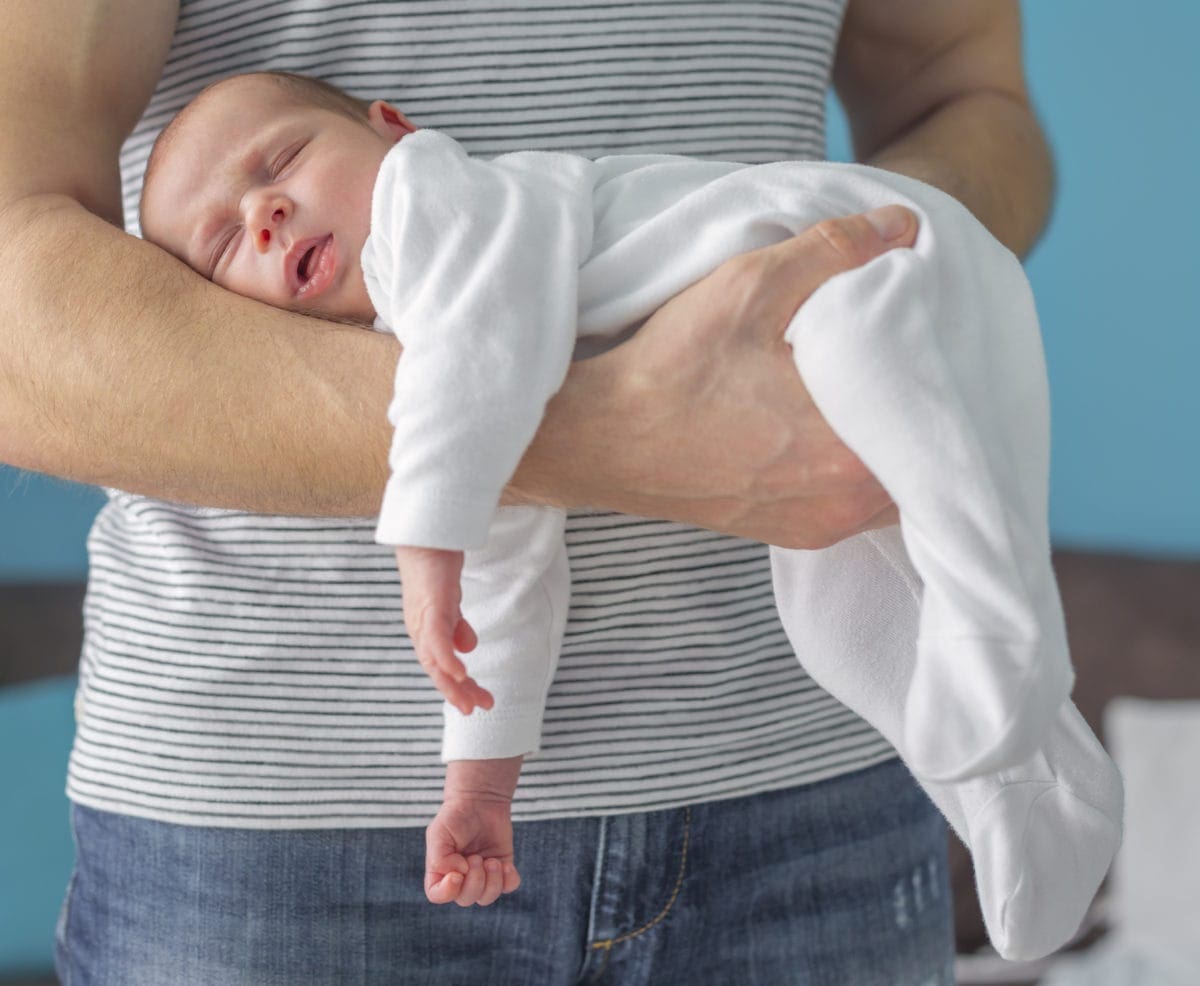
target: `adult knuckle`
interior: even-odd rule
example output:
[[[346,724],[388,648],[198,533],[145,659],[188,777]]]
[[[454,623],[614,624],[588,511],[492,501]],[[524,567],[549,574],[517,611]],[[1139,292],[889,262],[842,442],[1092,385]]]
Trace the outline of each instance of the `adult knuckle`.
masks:
[[[832,485],[847,487],[859,486],[866,483],[872,479],[872,475],[860,458],[847,447],[839,446],[828,450],[821,468],[822,477]]]
[[[816,541],[820,542],[815,546],[823,548],[832,546],[858,530],[869,516],[870,512],[861,497],[851,495],[843,497],[834,497],[825,502],[817,516],[813,533]]]
[[[762,263],[759,257],[752,253],[738,255],[728,260],[718,268],[718,275],[721,281],[722,294],[727,300],[740,304],[747,303],[756,296],[761,286],[763,275]]]
[[[813,227],[814,234],[832,254],[847,263],[853,264],[859,261],[861,252],[860,239],[852,219],[847,216],[823,220]]]

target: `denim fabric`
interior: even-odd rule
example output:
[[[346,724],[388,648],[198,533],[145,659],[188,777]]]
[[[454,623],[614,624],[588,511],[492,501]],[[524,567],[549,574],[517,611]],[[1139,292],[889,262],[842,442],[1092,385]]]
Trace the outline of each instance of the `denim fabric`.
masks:
[[[657,812],[523,824],[516,829],[516,852],[524,886],[490,908],[433,907],[422,896],[423,832],[412,829],[261,831],[176,826],[72,806],[78,858],[59,925],[57,967],[63,986],[315,986],[322,984],[424,984],[485,986],[559,984],[804,984],[812,986],[952,986],[952,932],[943,822],[898,761],[799,789]]]

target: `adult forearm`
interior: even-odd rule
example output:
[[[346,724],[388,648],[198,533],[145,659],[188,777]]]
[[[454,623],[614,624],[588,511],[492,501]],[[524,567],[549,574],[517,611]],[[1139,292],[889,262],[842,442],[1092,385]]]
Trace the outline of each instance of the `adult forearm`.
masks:
[[[1048,220],[1054,185],[1053,162],[1048,144],[1030,104],[1007,93],[981,91],[965,94],[946,103],[868,157],[866,163],[913,177],[939,188],[958,199],[1006,245],[1019,256],[1025,256],[1037,240]]]
[[[398,349],[393,339],[358,328],[330,324],[270,309],[213,287],[158,250],[120,232],[66,197],[32,196],[8,206],[0,220],[5,231],[0,250],[0,461],[73,479],[191,503],[286,514],[369,515],[376,510],[386,473],[387,407]]]

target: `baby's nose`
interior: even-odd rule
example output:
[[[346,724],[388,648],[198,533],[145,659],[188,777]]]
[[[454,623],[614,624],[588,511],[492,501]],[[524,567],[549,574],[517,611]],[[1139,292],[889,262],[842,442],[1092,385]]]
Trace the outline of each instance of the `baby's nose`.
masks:
[[[277,207],[272,212],[269,219],[269,225],[262,226],[258,231],[255,237],[255,244],[257,249],[261,252],[265,252],[269,247],[273,236],[272,227],[281,222],[285,217],[284,209]]]

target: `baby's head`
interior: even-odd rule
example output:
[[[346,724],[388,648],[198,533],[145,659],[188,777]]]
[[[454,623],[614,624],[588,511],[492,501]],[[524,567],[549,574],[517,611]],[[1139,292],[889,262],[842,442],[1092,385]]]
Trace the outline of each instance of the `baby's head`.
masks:
[[[205,88],[163,131],[151,152],[140,205],[143,235],[222,287],[281,308],[370,323],[374,315],[360,269],[360,254],[369,232],[371,197],[378,170],[390,147],[416,128],[400,113],[382,100],[366,104],[320,81],[281,73],[257,73],[232,77]]]

